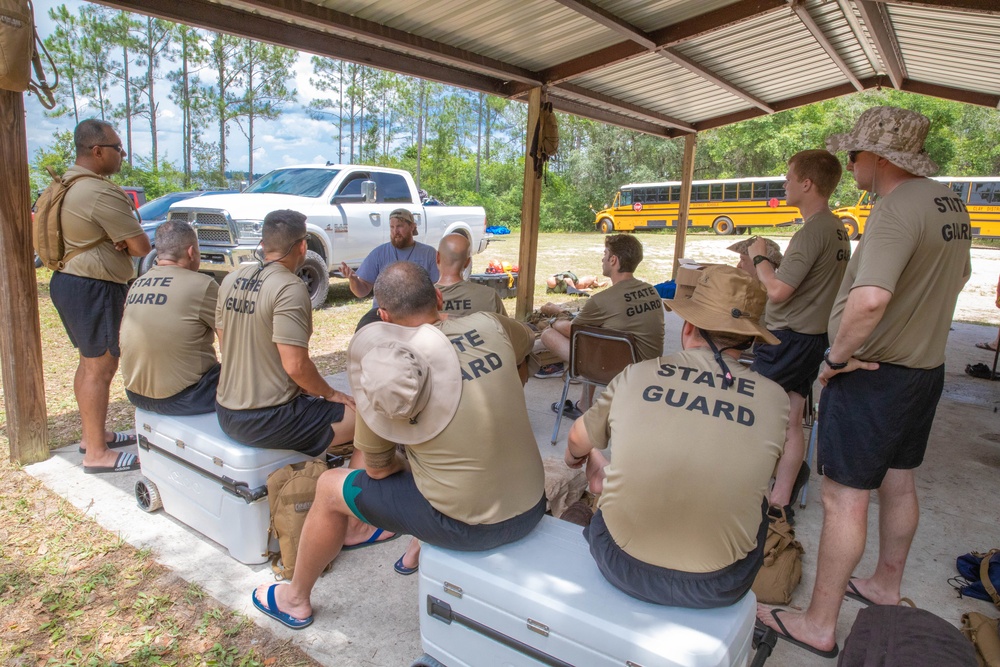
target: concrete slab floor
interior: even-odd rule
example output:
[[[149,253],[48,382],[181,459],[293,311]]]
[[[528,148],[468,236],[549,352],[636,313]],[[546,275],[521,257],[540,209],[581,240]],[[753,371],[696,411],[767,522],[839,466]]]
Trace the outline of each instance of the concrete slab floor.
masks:
[[[322,664],[340,667],[406,666],[421,653],[416,578],[397,575],[391,566],[405,548],[405,539],[343,555],[317,584],[313,599],[316,622],[306,630],[291,631],[261,615],[250,605],[250,593],[257,584],[274,580],[268,564],[248,566],[231,559],[224,548],[160,511],[149,515],[137,508],[132,488],[140,473],[84,476],[75,444],[59,450],[47,461],[25,467],[26,471],[136,547],[150,549],[156,559],[190,582],[197,584],[223,604],[246,615],[279,636],[289,638]],[[907,564],[902,593],[957,626],[964,611],[996,614],[989,602],[958,598],[946,580],[955,575],[954,560],[960,553],[1000,546],[1000,412],[1000,385],[964,375],[965,364],[980,362],[992,365],[993,354],[974,347],[974,343],[994,338],[995,328],[956,323],[949,338],[944,395],[938,408],[927,456],[917,475],[922,518]],[[561,458],[570,421],[564,418],[557,446],[549,445],[555,417],[548,407],[560,397],[562,381],[533,379],[526,385],[526,400],[541,455]],[[792,604],[804,608],[811,594],[822,516],[818,502],[819,478],[814,472],[810,482],[810,503],[796,513],[798,538],[805,548],[803,578]],[[835,664],[781,642],[767,665],[778,667],[825,665]],[[867,551],[856,572],[862,577],[873,570],[877,554],[877,494],[872,495]],[[837,637],[842,645],[861,605],[847,599],[841,611]],[[665,352],[679,349],[680,318],[667,314]],[[345,374],[334,378],[336,389],[348,390]],[[572,388],[570,396],[576,399],[579,390]]]

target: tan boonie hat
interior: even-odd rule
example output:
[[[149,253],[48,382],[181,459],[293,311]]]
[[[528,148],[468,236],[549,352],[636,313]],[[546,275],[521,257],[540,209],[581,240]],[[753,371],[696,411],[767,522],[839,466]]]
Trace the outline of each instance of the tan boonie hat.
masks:
[[[758,337],[769,344],[780,344],[779,340],[759,323],[765,308],[767,295],[764,286],[756,279],[739,269],[725,265],[711,265],[702,269],[691,296],[685,299],[664,300],[664,305],[695,326],[706,331],[739,334]]]
[[[880,106],[871,108],[861,114],[850,132],[832,135],[826,139],[826,146],[831,152],[846,151],[867,151],[885,158],[897,166],[912,174],[920,176],[930,176],[938,171],[938,165],[930,159],[924,148],[924,143],[929,130],[930,120],[920,113],[896,107]]]
[[[764,238],[766,250],[766,255],[770,261],[774,268],[778,268],[782,259],[782,254],[777,243],[770,239]],[[740,241],[729,246],[728,250],[732,251],[739,254],[749,254],[749,246],[758,239],[757,235],[750,238]]]
[[[348,348],[348,368],[350,385],[355,398],[358,413],[375,434],[395,443],[409,445],[425,442],[441,433],[454,417],[462,395],[462,378],[458,357],[447,337],[434,326],[427,324],[412,328],[382,321],[365,326],[355,334]]]

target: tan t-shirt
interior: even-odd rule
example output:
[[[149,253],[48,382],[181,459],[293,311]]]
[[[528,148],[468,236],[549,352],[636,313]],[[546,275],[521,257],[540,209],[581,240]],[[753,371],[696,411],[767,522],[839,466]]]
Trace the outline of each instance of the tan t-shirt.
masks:
[[[631,333],[636,337],[640,359],[649,359],[658,357],[663,353],[664,331],[664,311],[662,301],[653,286],[633,277],[619,282],[595,294],[589,298],[574,321],[582,325],[599,326]]]
[[[613,448],[599,505],[612,538],[626,553],[648,564],[688,572],[714,572],[743,558],[756,547],[762,504],[775,466],[784,445],[789,406],[787,395],[779,385],[731,360],[728,364],[736,382],[726,390],[721,389],[721,370],[708,349],[693,349],[629,366],[613,380],[583,417],[588,436],[598,449]]]
[[[122,284],[126,283],[133,277],[134,269],[132,258],[124,251],[115,250],[114,244],[144,233],[135,215],[129,198],[120,188],[106,179],[80,178],[74,182],[66,193],[62,203],[61,216],[66,253],[103,238],[103,242],[71,259],[62,272],[68,274]],[[75,164],[67,170],[66,177],[78,173],[94,173]]]
[[[312,331],[312,311],[308,291],[301,279],[280,264],[272,263],[261,270],[258,264],[245,265],[225,278],[220,288],[216,316],[217,327],[221,333],[222,368],[217,397],[218,404],[232,410],[256,409],[284,404],[298,396],[302,391],[283,368],[276,344],[284,344],[307,348]]]
[[[911,368],[932,369],[944,363],[947,338],[958,296],[971,274],[971,231],[970,218],[962,199],[946,186],[928,179],[914,179],[903,183],[875,204],[867,221],[864,234],[850,262],[831,314],[829,332],[831,341],[835,340],[850,290],[863,286],[876,286],[893,293],[884,314],[872,333],[854,356],[862,360],[891,363]]]
[[[507,312],[499,295],[495,290],[487,286],[464,280],[447,286],[435,285],[442,292],[443,302],[442,312],[446,313],[451,317],[462,317],[475,312],[492,312],[506,316]]]
[[[776,274],[777,279],[795,289],[791,297],[781,303],[768,302],[766,310],[766,327],[771,330],[787,329],[803,334],[815,335],[826,332],[831,311],[851,254],[849,238],[840,220],[828,209],[810,217],[791,239]]]
[[[456,415],[442,433],[427,442],[405,447],[416,486],[434,508],[451,518],[473,525],[498,523],[523,513],[535,506],[543,496],[544,478],[541,459],[528,416],[524,395],[516,365],[531,350],[532,338],[525,324],[490,313],[475,313],[466,317],[442,321],[436,325],[451,341],[459,360],[463,378],[461,399]],[[358,412],[354,446],[366,453],[382,453],[394,449],[395,445],[372,432]]]
[[[170,397],[195,384],[217,361],[213,346],[218,284],[209,276],[175,266],[155,266],[134,282],[129,291],[121,329],[121,365],[125,386],[129,391],[148,398],[161,399]]]

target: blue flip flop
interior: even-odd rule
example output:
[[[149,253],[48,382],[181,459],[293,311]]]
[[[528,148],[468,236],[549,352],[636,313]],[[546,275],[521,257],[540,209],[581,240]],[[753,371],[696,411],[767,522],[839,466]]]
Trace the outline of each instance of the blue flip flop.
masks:
[[[402,555],[395,563],[393,567],[396,573],[403,575],[411,575],[415,573],[419,570],[419,563],[416,567],[410,568],[404,565],[403,560],[405,553],[403,557]]]
[[[380,541],[378,538],[386,531],[378,527],[375,532],[364,542],[353,545],[345,545],[342,547],[342,551],[346,551],[355,550],[375,545],[389,542],[401,536],[401,533],[395,533],[390,537]]]
[[[279,584],[271,584],[267,590],[267,607],[261,604],[256,595],[256,589],[251,592],[252,603],[259,611],[273,619],[292,629],[297,630],[305,628],[312,624],[314,620],[313,616],[303,619],[297,619],[286,613],[278,610],[274,590]]]

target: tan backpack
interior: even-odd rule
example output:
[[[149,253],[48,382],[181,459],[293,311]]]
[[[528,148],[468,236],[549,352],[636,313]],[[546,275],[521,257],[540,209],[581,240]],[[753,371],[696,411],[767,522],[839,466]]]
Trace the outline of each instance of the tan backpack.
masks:
[[[44,266],[54,271],[62,270],[71,259],[103,242],[104,238],[66,253],[61,218],[61,209],[66,193],[71,186],[81,178],[94,178],[101,179],[98,175],[84,172],[67,177],[60,177],[51,167],[47,167],[53,181],[42,193],[36,202],[33,224],[33,238],[35,251]]]
[[[770,516],[764,551],[764,561],[751,587],[758,601],[767,604],[789,604],[795,589],[801,580],[803,547],[795,538],[794,530],[785,517],[784,510],[780,510],[780,516]]]
[[[329,468],[325,461],[313,460],[301,463],[288,465],[273,472],[267,477],[267,487],[270,512],[270,524],[269,535],[278,539],[280,553],[272,555],[271,564],[276,578],[289,580],[293,577],[298,547],[303,525],[314,500],[318,478]]]

